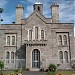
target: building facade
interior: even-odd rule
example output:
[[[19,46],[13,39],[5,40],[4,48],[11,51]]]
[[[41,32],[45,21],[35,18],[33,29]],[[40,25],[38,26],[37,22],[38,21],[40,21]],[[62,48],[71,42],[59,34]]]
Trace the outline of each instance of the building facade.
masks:
[[[39,3],[35,3],[33,6],[33,13],[27,18],[23,19],[23,15],[24,7],[21,6],[23,5],[18,5],[16,8],[16,22],[12,24],[4,24],[0,25],[0,60],[4,61],[5,67],[5,69],[9,69],[20,68],[25,67],[30,69],[31,70],[39,70],[41,68],[45,68],[45,69],[52,63],[57,65],[58,64],[62,64],[59,67],[59,69],[63,69],[70,68],[69,66],[71,61],[71,59],[75,57],[74,46],[74,32],[73,27],[74,29],[74,23],[63,23],[59,22],[59,5],[55,3],[54,2],[51,6],[51,11],[52,17],[50,18],[46,18],[43,14],[43,4]]]

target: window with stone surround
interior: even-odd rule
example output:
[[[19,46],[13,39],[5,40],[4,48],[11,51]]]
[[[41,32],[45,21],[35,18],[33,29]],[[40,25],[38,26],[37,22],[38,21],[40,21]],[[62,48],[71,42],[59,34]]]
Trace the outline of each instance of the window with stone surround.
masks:
[[[29,30],[29,40],[32,40],[32,30]]]
[[[35,39],[38,40],[38,27],[35,27]]]
[[[66,50],[64,53],[65,62],[68,63],[68,52]]]
[[[63,52],[61,50],[59,53],[60,63],[63,63]]]
[[[11,63],[14,63],[14,52],[11,52]]]
[[[9,63],[10,57],[10,53],[8,52],[6,52],[6,63]]]
[[[7,36],[7,45],[10,45],[10,36]]]
[[[6,57],[5,61],[6,59],[6,64],[13,63],[14,65],[15,57],[15,52],[11,51],[13,52],[10,51],[8,51],[4,54],[6,54],[5,58]]]
[[[64,34],[63,39],[64,45],[67,45],[67,36],[65,35]]]
[[[41,40],[44,40],[44,30],[41,30]]]
[[[6,34],[6,46],[15,46],[16,44],[16,34]]]
[[[63,36],[59,35],[58,40],[58,45],[62,45],[62,37]]]

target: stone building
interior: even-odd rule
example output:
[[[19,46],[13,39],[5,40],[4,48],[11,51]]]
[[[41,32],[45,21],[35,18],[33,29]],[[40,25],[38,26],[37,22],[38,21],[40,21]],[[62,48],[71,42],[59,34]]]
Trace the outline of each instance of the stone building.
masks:
[[[74,23],[65,23],[59,22],[59,5],[55,3],[54,2],[51,6],[51,18],[46,18],[43,14],[43,4],[39,3],[35,3],[33,6],[33,12],[29,17],[24,19],[23,16],[24,7],[21,7],[23,6],[19,4],[16,8],[16,22],[12,24],[4,24],[0,25],[0,60],[4,61],[5,67],[5,69],[9,69],[20,68],[25,67],[30,69],[31,70],[39,70],[41,68],[45,68],[45,70],[48,66],[48,65],[52,63],[57,65],[58,64],[62,64],[58,67],[61,69],[66,69],[71,67],[69,67],[71,60],[71,59],[75,57],[74,50],[74,32],[73,27],[74,29]]]

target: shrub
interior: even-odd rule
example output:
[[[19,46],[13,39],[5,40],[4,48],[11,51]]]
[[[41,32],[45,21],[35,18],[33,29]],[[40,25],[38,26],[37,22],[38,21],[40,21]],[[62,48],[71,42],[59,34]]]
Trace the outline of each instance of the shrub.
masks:
[[[48,68],[49,68],[49,71],[54,72],[56,72],[57,67],[53,64],[50,64]]]
[[[4,68],[4,64],[1,60],[0,62],[0,69],[2,70]]]

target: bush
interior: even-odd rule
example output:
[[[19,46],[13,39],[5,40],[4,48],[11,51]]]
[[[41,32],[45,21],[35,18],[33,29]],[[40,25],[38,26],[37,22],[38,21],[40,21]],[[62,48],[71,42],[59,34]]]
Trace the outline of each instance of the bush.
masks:
[[[56,72],[57,67],[53,64],[50,64],[48,68],[49,68],[49,71],[54,72]]]
[[[4,68],[4,64],[1,60],[0,62],[0,69],[2,70]]]

